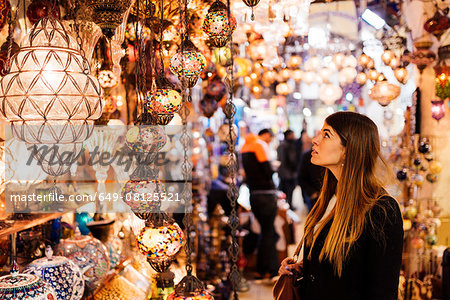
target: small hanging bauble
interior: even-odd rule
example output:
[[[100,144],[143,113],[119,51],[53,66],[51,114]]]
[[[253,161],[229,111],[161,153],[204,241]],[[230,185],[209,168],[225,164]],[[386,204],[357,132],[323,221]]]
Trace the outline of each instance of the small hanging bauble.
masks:
[[[416,217],[417,213],[417,208],[414,206],[408,206],[406,209],[405,213],[405,217],[411,220],[412,220]]]
[[[426,175],[426,180],[431,183],[435,183],[436,182],[438,178],[436,174],[432,174],[430,173]]]
[[[147,109],[150,113],[154,119],[154,123],[160,125],[167,125],[172,119],[174,114],[181,108],[182,102],[182,97],[177,91],[173,89],[173,85],[165,78],[157,78],[157,88],[155,91],[147,93],[146,100],[145,104]]]
[[[431,163],[430,161],[429,167],[430,173],[435,174],[439,174],[442,170],[442,164],[440,162],[436,161],[432,161]]]
[[[254,7],[256,7],[260,1],[261,0],[243,0],[244,4],[251,8],[252,10],[251,19],[253,22],[255,18],[254,17],[254,10],[253,12]]]
[[[217,110],[218,109],[218,105],[217,101],[213,98],[212,97],[208,97],[208,95],[204,95],[206,96],[200,101],[199,106],[200,109],[204,116],[208,118],[211,118]]]
[[[395,55],[393,51],[389,50],[385,50],[381,56],[381,59],[385,65],[389,65],[392,59],[395,58]]]
[[[429,143],[425,141],[421,141],[418,147],[418,151],[423,154],[428,153],[430,150],[430,145]]]
[[[356,78],[356,81],[359,85],[364,86],[367,81],[368,78],[366,74],[367,73],[362,72],[358,73],[358,74]]]
[[[8,50],[9,42],[8,40],[1,46],[0,53],[0,77],[5,76],[8,72],[10,70],[6,70],[5,67],[8,56]],[[12,44],[11,56],[18,52],[20,48],[18,44],[14,42]]]
[[[35,24],[38,20],[49,15],[50,10],[53,17],[58,18],[60,17],[60,12],[59,7],[56,1],[48,0],[33,0],[31,4],[28,6],[26,14],[31,24]]]
[[[407,170],[405,169],[398,171],[396,175],[397,179],[401,181],[405,180],[407,177]]]
[[[411,220],[407,219],[403,219],[403,227],[404,231],[408,231],[409,230],[412,228],[412,224]]]
[[[113,37],[116,29],[122,22],[123,15],[130,6],[132,1],[130,0],[88,0],[85,2],[87,6],[92,12],[92,16],[94,23],[100,26],[104,35],[109,39]]]
[[[445,116],[445,111],[444,100],[433,100],[435,101],[431,101],[432,105],[431,110],[432,116],[435,120],[439,121],[441,119]]]
[[[197,50],[197,49],[191,41],[187,39],[185,39],[182,46],[179,48],[184,50],[179,52],[178,52],[171,58],[170,63],[170,69],[173,73],[177,75],[180,81],[186,80],[188,88],[194,87],[197,82],[198,78],[200,74],[206,66],[206,60],[202,53]]]
[[[394,75],[399,83],[404,84],[406,84],[409,78],[409,74],[408,71],[404,68],[399,68],[394,70]]]
[[[234,16],[230,14],[230,21],[228,18],[228,11],[227,7],[224,3],[219,0],[216,0],[211,6],[205,18],[202,26],[203,30],[209,37],[211,43],[213,47],[224,47],[231,38],[232,34],[236,28],[237,24]]]
[[[101,87],[105,89],[106,88],[113,88],[119,84],[119,78],[110,70],[100,70],[97,77],[99,81]]]

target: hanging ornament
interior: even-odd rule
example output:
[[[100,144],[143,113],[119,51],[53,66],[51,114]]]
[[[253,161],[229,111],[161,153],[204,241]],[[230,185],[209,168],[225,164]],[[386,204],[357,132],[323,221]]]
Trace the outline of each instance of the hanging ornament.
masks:
[[[432,116],[435,120],[439,121],[441,119],[445,116],[445,111],[444,100],[433,100],[435,101],[431,101],[432,105],[431,110]]]
[[[374,62],[372,58],[367,55],[363,53],[359,58],[358,60],[358,64],[362,67],[366,69],[370,69],[374,67]]]
[[[147,260],[154,269],[158,272],[163,272],[167,270],[175,256],[180,250],[183,244],[184,236],[183,232],[177,223],[176,223],[164,213],[153,213],[147,221],[145,227],[141,229],[136,238],[138,249],[142,254],[146,256]]]
[[[94,22],[101,28],[104,35],[109,39],[110,39],[114,36],[116,28],[122,23],[123,15],[130,6],[132,1],[133,0],[86,0],[85,2],[89,10],[92,11],[92,17]]]
[[[438,41],[442,35],[446,30],[450,28],[450,22],[448,16],[447,18],[448,10],[447,8],[447,13],[442,13],[436,6],[436,13],[429,19],[424,23],[424,29],[428,32],[432,34],[437,37]]]
[[[260,1],[261,0],[243,0],[244,4],[251,8],[252,10],[251,19],[253,22],[255,18],[254,13],[254,7],[256,7]]]
[[[276,94],[284,96],[286,96],[292,93],[292,88],[286,83],[285,82],[278,84],[276,87]]]
[[[299,69],[297,69],[292,72],[292,77],[296,83],[300,82],[303,77],[303,71]],[[264,78],[264,75],[263,76]]]
[[[399,171],[398,171],[396,175],[397,179],[401,181],[404,181],[407,177],[407,169],[403,169]]]
[[[180,94],[176,91],[171,83],[165,78],[159,78],[157,85],[158,88],[155,91],[147,93],[147,97],[145,104],[148,111],[150,112],[154,119],[155,124],[162,125],[167,125],[173,117],[174,113],[175,113],[180,109],[182,102],[182,98]]]
[[[438,178],[436,174],[430,174],[432,173],[426,175],[426,180],[431,183],[435,183],[436,182]]]
[[[286,68],[279,71],[279,81],[284,82],[285,82],[291,78],[292,74],[291,70],[290,70]]]
[[[7,21],[8,14],[11,8],[11,6],[9,0],[0,0],[0,30],[2,30],[5,25],[6,25]]]
[[[395,55],[393,51],[389,50],[385,50],[381,56],[381,59],[385,65],[389,65],[392,59],[395,58]]]
[[[60,21],[51,17],[46,17],[37,22],[22,41],[20,51],[11,57],[11,71],[0,80],[0,109],[3,115],[10,121],[45,120],[91,120],[98,119],[102,112],[101,90],[98,80],[90,74],[89,65],[85,57],[81,56],[79,44],[68,34]]]
[[[352,55],[346,55],[342,63],[342,67],[345,68],[356,68],[358,64],[358,62],[356,58]]]
[[[389,64],[389,66],[393,69],[394,69],[398,68],[401,64],[401,59],[397,58],[399,57],[395,57],[393,58],[392,58]]]
[[[376,81],[381,82],[386,80],[386,78],[383,73],[379,73],[378,78],[377,76]]]
[[[358,73],[358,74],[356,78],[356,82],[362,86],[366,83],[368,79],[367,75],[363,72],[362,72]]]
[[[59,7],[56,1],[50,0],[33,0],[31,4],[29,5],[27,9],[26,14],[29,20],[33,25],[42,18],[47,17],[50,13],[50,9],[51,11],[51,15],[55,18],[59,19],[60,15],[60,12]]]
[[[337,53],[333,55],[332,60],[332,61],[335,65],[337,69],[341,69],[343,66],[344,61],[345,59],[345,55],[342,53]]]
[[[184,50],[179,52],[178,52],[171,58],[170,63],[170,69],[173,73],[177,75],[180,81],[187,80],[187,84],[188,88],[193,88],[197,82],[198,78],[200,74],[206,66],[206,60],[204,56],[198,50],[190,40],[186,38],[182,43],[184,44],[179,48]]]
[[[231,38],[232,34],[236,28],[237,24],[234,16],[230,14],[230,21],[228,18],[228,9],[226,5],[222,2],[220,0],[216,0],[211,6],[205,18],[202,26],[203,30],[209,37],[211,43],[213,47],[219,48],[224,47]]]
[[[332,105],[338,100],[342,97],[342,90],[339,86],[332,84],[322,84],[319,88],[319,99],[325,103],[327,105]]]
[[[436,79],[436,96],[443,100],[447,99],[450,95],[450,67],[449,67],[445,65],[438,64],[434,69],[435,69]]]
[[[156,201],[152,201],[155,194],[158,195],[166,193],[164,185],[158,180],[143,180],[143,178],[139,178],[136,180],[132,179],[126,182],[121,191],[121,195],[123,200],[131,209],[136,215],[140,215],[149,214],[156,212],[158,207]]]
[[[296,55],[292,55],[288,60],[287,65],[286,63],[287,67],[288,67],[292,69],[298,69],[300,66],[302,62],[302,58],[301,57]]]
[[[394,75],[398,82],[402,84],[406,84],[409,78],[409,74],[407,70],[404,68],[399,68],[394,70]]]
[[[421,74],[425,68],[429,65],[430,65],[434,62],[436,58],[436,54],[430,50],[426,49],[420,49],[416,51],[415,51],[412,56],[411,62],[416,65],[420,72]]]
[[[218,109],[218,105],[217,101],[213,98],[212,97],[208,97],[208,95],[204,95],[206,96],[200,101],[199,106],[200,109],[203,115],[207,118],[211,118],[217,110]]]
[[[305,62],[304,67],[305,71],[317,71],[320,67],[322,65],[322,61],[319,57],[315,56],[314,56],[310,58]]]
[[[129,149],[135,152],[143,153],[147,153],[158,152],[162,148],[163,148],[167,140],[167,137],[164,130],[161,126],[134,126],[129,128],[126,134],[126,144]]]
[[[1,46],[0,51],[0,77],[3,76],[5,76],[8,72],[9,71],[5,69],[6,61],[8,57],[8,48],[9,44],[8,40]],[[12,45],[11,53],[10,55],[12,56],[19,51],[20,48],[13,40]]]
[[[368,72],[368,78],[373,81],[376,81],[378,78],[380,74],[377,70],[374,69],[370,69]]]
[[[369,91],[369,94],[370,98],[378,102],[381,106],[386,106],[400,95],[401,89],[400,87],[389,83],[387,81],[383,81],[381,82],[377,82],[373,88]]]
[[[426,141],[421,141],[418,147],[418,151],[423,154],[425,154],[429,152],[430,150],[430,144]]]
[[[325,68],[321,68],[318,72],[319,77],[322,79],[322,82],[327,83],[329,83],[329,79],[330,81],[333,74],[333,72],[330,68],[324,67]]]
[[[429,165],[429,169],[432,174],[439,174],[442,170],[442,164],[440,162],[436,161],[432,161]]]
[[[213,77],[209,82],[205,90],[205,93],[209,95],[214,97],[218,102],[225,96],[226,92],[226,87],[224,83],[217,77]]]

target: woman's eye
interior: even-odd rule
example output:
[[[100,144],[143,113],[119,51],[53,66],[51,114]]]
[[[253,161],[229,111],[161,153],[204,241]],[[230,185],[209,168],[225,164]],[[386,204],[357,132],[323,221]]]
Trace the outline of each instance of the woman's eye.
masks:
[[[329,138],[329,137],[328,133],[325,133],[325,137],[328,138]]]

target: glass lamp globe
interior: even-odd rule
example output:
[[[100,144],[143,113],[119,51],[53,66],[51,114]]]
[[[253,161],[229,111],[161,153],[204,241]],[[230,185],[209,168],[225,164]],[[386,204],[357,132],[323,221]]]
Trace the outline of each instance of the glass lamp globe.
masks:
[[[332,84],[322,84],[319,88],[319,99],[323,101],[326,105],[333,105],[337,100],[341,98],[343,93],[341,88],[339,86]]]
[[[234,16],[230,14],[230,21],[228,18],[227,6],[222,2],[220,0],[216,0],[211,6],[204,20],[202,27],[204,32],[209,36],[212,46],[219,48],[224,47],[230,39],[233,33],[236,28],[237,24],[236,20]]]
[[[147,222],[146,226],[140,231],[136,238],[138,249],[142,254],[146,256],[148,262],[157,270],[162,270],[167,269],[174,257],[180,250],[182,248],[184,236],[183,232],[177,223],[173,222],[170,224],[154,224],[150,222]]]
[[[152,201],[155,194],[159,195],[166,192],[164,186],[161,181],[157,180],[130,180],[125,183],[122,189],[121,194],[123,200],[131,209],[136,215],[140,215],[152,213],[156,211],[157,207],[156,201]]]
[[[119,84],[119,80],[112,70],[100,70],[98,74],[98,79],[101,87],[104,88],[112,88],[118,85]]]
[[[382,82],[377,82],[373,88],[369,91],[369,94],[370,98],[378,102],[381,106],[386,106],[400,95],[401,89],[400,87],[393,84],[391,84],[386,81],[380,81]]]
[[[136,152],[145,153],[156,152],[163,148],[167,140],[167,136],[164,130],[161,126],[134,126],[129,128],[126,134],[126,144],[129,149]]]
[[[182,98],[180,94],[176,91],[170,88],[164,86],[159,88],[154,91],[147,94],[146,107],[151,114],[155,116],[156,120],[154,121],[159,125],[167,125],[173,117],[174,113],[175,113],[181,108],[182,102]]]
[[[197,82],[198,78],[200,74],[206,66],[206,60],[202,53],[198,51],[191,41],[187,39],[183,43],[183,51],[178,52],[171,58],[170,63],[170,69],[173,73],[177,75],[180,80],[186,79],[188,87],[190,88],[194,87]]]
[[[102,112],[101,90],[98,80],[90,74],[90,69],[86,58],[81,55],[79,46],[74,38],[69,35],[60,21],[52,17],[46,17],[37,22],[23,39],[18,53],[14,54],[11,59],[11,70],[0,81],[0,111],[9,121],[30,120],[91,120],[98,119]]]

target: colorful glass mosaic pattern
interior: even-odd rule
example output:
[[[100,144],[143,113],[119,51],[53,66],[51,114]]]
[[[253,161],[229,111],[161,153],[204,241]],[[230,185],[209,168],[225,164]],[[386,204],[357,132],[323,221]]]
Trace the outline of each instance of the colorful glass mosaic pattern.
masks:
[[[127,131],[126,138],[126,144],[128,148],[136,152],[147,153],[156,152],[163,148],[167,141],[167,136],[164,130],[161,126],[133,126]]]
[[[34,275],[30,274],[13,274],[0,277],[0,299],[19,300],[27,299],[28,300],[56,300],[57,296],[52,287],[47,283],[43,281],[38,277]]]
[[[122,189],[121,194],[123,200],[131,209],[135,213],[151,213],[156,207],[156,203],[161,199],[156,199],[155,195],[157,196],[165,193],[165,186],[159,180],[141,181],[133,181],[131,180],[126,182]]]
[[[25,273],[33,274],[39,277],[43,280],[51,285],[56,293],[57,299],[65,300],[63,299],[79,300],[82,298],[84,290],[84,282],[83,275],[77,265],[68,258],[60,256],[55,256],[50,258],[41,258],[34,261],[25,269]]]
[[[94,290],[103,277],[106,275],[110,268],[110,260],[108,251],[104,245],[97,239],[90,236],[76,236],[72,238],[61,240],[55,252],[57,255],[61,255],[66,257],[73,261],[83,271],[87,289]]]
[[[139,250],[142,254],[146,255],[148,259],[164,259],[169,258],[177,254],[182,247],[184,236],[182,231],[178,224],[175,223],[171,225],[156,227],[144,227],[137,236],[137,245]]]
[[[199,76],[200,73],[202,72],[206,65],[206,60],[202,53],[194,51],[182,51],[184,52],[179,52],[172,56],[170,63],[170,70],[175,74],[180,77],[187,77],[187,78]]]
[[[181,107],[182,99],[181,95],[176,91],[171,89],[158,89],[153,92],[147,94],[147,100],[146,105],[149,111],[154,113],[161,114],[173,114],[178,111]]]
[[[11,7],[9,0],[0,0],[0,31],[5,26],[7,22],[7,18],[9,11]]]
[[[211,37],[218,36],[230,36],[235,30],[237,25],[235,17],[232,15],[230,15],[231,22],[228,21],[227,11],[214,11],[208,13],[204,20],[202,27],[205,33]]]
[[[136,23],[129,23],[126,28],[125,35],[125,36],[130,42],[134,42],[136,39]],[[151,36],[151,31],[149,27],[145,26],[143,26],[143,30],[141,34],[142,26],[138,24],[138,35],[145,41],[149,40]]]

